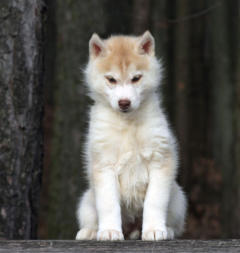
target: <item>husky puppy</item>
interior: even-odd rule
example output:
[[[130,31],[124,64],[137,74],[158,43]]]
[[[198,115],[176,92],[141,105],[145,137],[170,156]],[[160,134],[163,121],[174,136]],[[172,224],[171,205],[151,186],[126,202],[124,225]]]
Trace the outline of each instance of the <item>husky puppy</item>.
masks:
[[[139,237],[143,240],[160,240],[171,239],[183,233],[186,208],[186,197],[176,181],[178,162],[176,141],[170,129],[160,102],[158,90],[162,74],[161,63],[155,58],[154,39],[147,30],[143,35],[138,37],[130,36],[113,36],[103,41],[97,34],[93,34],[89,43],[90,56],[85,72],[86,81],[91,97],[95,104],[91,107],[89,127],[85,149],[85,154],[89,187],[80,200],[77,212],[80,229],[75,237],[79,240],[122,240],[126,238],[135,239]]]

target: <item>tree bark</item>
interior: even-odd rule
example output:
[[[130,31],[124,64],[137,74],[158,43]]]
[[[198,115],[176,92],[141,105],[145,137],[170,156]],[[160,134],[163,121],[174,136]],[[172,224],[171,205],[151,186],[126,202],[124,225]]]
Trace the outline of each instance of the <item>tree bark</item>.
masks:
[[[234,221],[232,222],[232,226],[235,232],[235,236],[240,237],[240,233],[239,229],[240,225],[240,219],[238,210],[240,210],[240,3],[239,1],[235,1],[236,7],[234,4],[233,7],[237,9],[237,14],[234,21],[235,22],[236,32],[235,34],[237,37],[235,41],[235,51],[233,53],[237,52],[236,61],[236,66],[234,76],[235,78],[234,83],[236,88],[235,93],[235,109],[234,113],[235,117],[235,129],[236,139],[234,151],[235,151],[234,155],[235,161],[235,168],[236,172],[234,175],[234,181],[235,203],[238,203],[237,204],[234,209],[234,215],[233,213]]]
[[[133,0],[123,1],[119,1],[105,0],[105,3],[103,0],[102,3],[104,20],[106,21],[105,26],[106,26],[104,35],[107,37],[111,35],[123,34],[126,35],[130,33],[131,35],[132,31],[131,23],[132,23]]]
[[[132,15],[132,30],[133,34],[138,35],[145,33],[143,32],[149,29],[149,24],[151,12],[150,7],[151,9],[151,0],[134,0],[133,3],[133,8],[132,13],[136,14],[138,15]]]
[[[210,79],[212,86],[212,111],[213,115],[212,126],[212,145],[213,153],[216,165],[221,171],[223,179],[223,189],[222,193],[221,210],[222,217],[221,220],[223,228],[222,235],[224,238],[232,236],[231,226],[232,212],[235,208],[234,193],[232,186],[232,182],[234,173],[234,163],[233,146],[234,140],[233,117],[233,103],[234,99],[233,94],[233,83],[231,79],[230,40],[230,27],[228,27],[227,17],[228,3],[223,1],[213,12],[209,20],[208,35],[210,39],[210,44],[211,66]],[[218,1],[214,0],[209,2],[215,5]]]
[[[38,205],[42,168],[43,148],[42,150],[43,138],[42,127],[41,125],[43,112],[42,89],[43,85],[42,81],[43,71],[43,31],[42,27],[43,9],[43,1],[37,0],[1,0],[0,5],[0,22],[1,26],[0,35],[0,130],[0,237],[11,239],[25,239],[36,238]]]
[[[188,115],[189,111],[189,102],[188,98],[189,86],[189,23],[180,21],[175,24],[174,43],[173,47],[174,53],[173,66],[174,64],[174,78],[173,83],[175,91],[175,120],[176,130],[180,146],[181,174],[182,175],[181,179],[185,186],[187,184],[189,176],[187,172],[189,168],[188,150],[189,126],[189,119]],[[176,1],[176,18],[180,20],[184,17],[188,15],[189,11],[189,6],[190,2],[187,0],[180,1]]]
[[[230,224],[229,225],[231,231],[230,235],[236,238],[240,238],[240,229],[239,231],[240,223],[239,211],[240,209],[240,2],[237,0],[229,2],[228,16],[228,20],[230,20],[231,38],[231,56],[232,70],[233,94],[234,99],[233,104],[233,127],[234,133],[233,148],[234,164],[233,173],[231,176],[231,180],[229,184],[232,189],[232,199],[233,206],[231,206],[232,210],[231,220],[227,219]]]

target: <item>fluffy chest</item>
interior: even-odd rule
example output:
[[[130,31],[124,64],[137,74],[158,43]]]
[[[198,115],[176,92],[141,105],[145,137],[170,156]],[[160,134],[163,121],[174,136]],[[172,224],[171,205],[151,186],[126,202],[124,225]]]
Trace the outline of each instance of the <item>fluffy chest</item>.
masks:
[[[140,152],[129,152],[127,153],[123,153],[120,158],[118,162],[116,167],[116,171],[121,199],[124,205],[132,209],[140,209],[143,205],[148,184],[148,162],[142,156]]]
[[[120,121],[108,122],[110,121],[97,121],[91,129],[89,139],[90,145],[90,149],[96,154],[103,157],[107,152],[108,154],[109,160],[116,161],[120,159],[125,159],[127,158],[122,158],[122,154],[127,154],[131,153],[133,156],[136,155],[145,156],[146,150],[150,150],[155,147],[153,147],[154,139],[155,139],[154,135],[149,132],[146,126],[140,126],[136,124],[132,124]]]
[[[148,134],[142,134],[140,128],[132,126],[128,126],[128,128],[122,130],[118,128],[111,128],[106,131],[105,130],[100,141],[100,135],[98,140],[99,146],[98,151],[102,153],[98,153],[104,160],[106,162],[112,165],[112,168],[115,172],[118,182],[119,190],[122,202],[129,207],[136,209],[139,209],[142,205],[144,200],[147,187],[148,183],[148,166],[151,156],[153,149],[150,144],[152,142],[145,136]]]
[[[125,205],[134,209],[142,207],[148,185],[150,164],[152,159],[156,153],[164,156],[165,150],[169,148],[169,133],[166,126],[157,121],[153,122],[145,120],[142,124],[134,124],[130,122],[126,123],[116,118],[112,118],[108,117],[108,120],[96,120],[90,129],[89,144],[90,163],[92,161],[99,169],[110,168],[115,172],[118,183],[121,199]]]

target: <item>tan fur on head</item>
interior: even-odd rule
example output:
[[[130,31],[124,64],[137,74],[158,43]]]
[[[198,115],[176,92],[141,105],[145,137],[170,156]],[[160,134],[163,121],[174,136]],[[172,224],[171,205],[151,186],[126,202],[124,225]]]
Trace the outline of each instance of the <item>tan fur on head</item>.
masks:
[[[120,70],[123,76],[125,72],[126,72],[131,63],[136,65],[136,69],[141,70],[147,70],[149,66],[149,61],[148,57],[143,56],[138,53],[138,40],[134,37],[127,37],[115,36],[117,37],[112,37],[109,39],[105,41],[105,43],[107,50],[106,57],[104,57],[98,65],[99,69],[104,72],[110,71],[113,66],[115,66]]]
[[[138,37],[128,36],[113,36],[106,40],[102,40],[97,34],[93,34],[90,40],[89,44],[90,56],[94,59],[101,56],[101,60],[98,65],[100,71],[105,72],[110,71],[113,65],[118,67],[121,71],[123,75],[125,71],[126,71],[130,64],[135,64],[138,70],[147,70],[149,67],[149,60],[148,56],[154,56],[154,39],[149,31],[146,31],[143,35]]]

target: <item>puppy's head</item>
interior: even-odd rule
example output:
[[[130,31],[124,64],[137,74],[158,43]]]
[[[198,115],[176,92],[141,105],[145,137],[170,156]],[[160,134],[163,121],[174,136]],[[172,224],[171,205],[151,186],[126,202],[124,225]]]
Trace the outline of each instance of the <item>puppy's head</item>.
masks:
[[[151,93],[155,92],[160,80],[161,69],[160,65],[155,56],[154,39],[150,33],[147,30],[143,35],[138,37],[122,36],[113,36],[106,40],[102,40],[97,34],[93,34],[89,43],[89,62],[85,71],[87,83],[88,83],[91,97],[97,102],[103,103],[113,109],[124,113],[128,113],[138,109],[144,101],[148,98]]]

